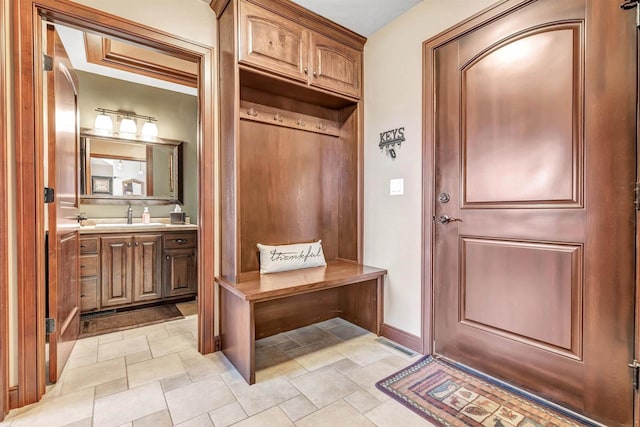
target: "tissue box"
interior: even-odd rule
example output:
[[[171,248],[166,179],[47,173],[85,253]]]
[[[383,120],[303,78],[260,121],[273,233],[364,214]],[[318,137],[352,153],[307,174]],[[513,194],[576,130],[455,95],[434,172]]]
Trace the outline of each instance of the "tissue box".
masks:
[[[170,212],[170,223],[173,224],[184,224],[186,215],[185,212]]]

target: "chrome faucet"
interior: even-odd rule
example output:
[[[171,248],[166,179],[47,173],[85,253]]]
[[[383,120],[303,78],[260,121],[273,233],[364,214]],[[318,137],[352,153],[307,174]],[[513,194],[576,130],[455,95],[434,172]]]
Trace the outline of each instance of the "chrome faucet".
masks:
[[[133,220],[133,213],[132,206],[130,205],[128,206],[127,215],[127,224],[132,224]]]

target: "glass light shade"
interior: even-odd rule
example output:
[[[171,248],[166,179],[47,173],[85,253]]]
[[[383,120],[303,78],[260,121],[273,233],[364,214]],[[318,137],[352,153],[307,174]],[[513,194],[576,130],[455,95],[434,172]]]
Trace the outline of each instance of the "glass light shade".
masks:
[[[120,128],[119,129],[121,133],[136,134],[137,130],[137,126],[135,121],[130,118],[126,117],[124,118],[123,118],[120,124]]]
[[[111,117],[103,113],[99,113],[96,117],[94,125],[95,129],[100,130],[109,131],[113,131],[113,123]]]
[[[141,132],[142,136],[151,137],[157,137],[158,135],[158,128],[156,124],[150,121],[148,121],[144,123],[144,124]]]

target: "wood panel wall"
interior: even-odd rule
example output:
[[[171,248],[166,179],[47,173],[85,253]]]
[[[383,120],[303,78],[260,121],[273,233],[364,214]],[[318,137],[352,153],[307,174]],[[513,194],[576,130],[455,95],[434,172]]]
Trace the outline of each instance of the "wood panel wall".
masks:
[[[8,312],[9,308],[8,275],[8,238],[7,215],[8,197],[7,184],[7,126],[6,95],[5,80],[6,76],[5,63],[6,59],[5,44],[8,32],[5,6],[5,0],[0,0],[0,122],[0,178],[5,184],[0,190],[0,422],[3,420],[9,409],[9,346],[8,327],[9,317]]]
[[[42,50],[39,41],[42,15],[50,22],[70,25],[102,33],[107,36],[138,43],[179,58],[190,60],[199,64],[199,176],[199,249],[198,253],[199,323],[199,350],[204,353],[214,351],[214,290],[215,264],[214,243],[217,230],[215,222],[215,164],[217,148],[214,135],[214,120],[215,116],[214,53],[211,47],[188,41],[160,30],[152,28],[67,0],[15,0],[14,5],[13,24],[15,63],[16,159],[17,174],[16,201],[18,256],[18,280],[20,284],[18,298],[18,370],[18,405],[22,406],[38,401],[44,393],[45,379],[44,292],[44,206],[42,202],[43,172],[43,137],[41,133],[43,112],[40,60],[36,60]]]

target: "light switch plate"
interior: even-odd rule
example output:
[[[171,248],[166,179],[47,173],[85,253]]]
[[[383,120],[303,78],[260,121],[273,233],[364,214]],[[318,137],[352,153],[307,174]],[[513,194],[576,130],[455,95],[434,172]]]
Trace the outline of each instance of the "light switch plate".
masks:
[[[390,182],[390,194],[391,196],[398,195],[403,195],[404,193],[404,179],[391,179]]]

